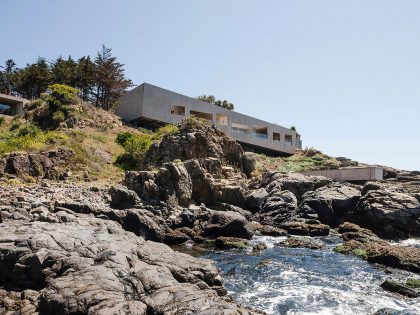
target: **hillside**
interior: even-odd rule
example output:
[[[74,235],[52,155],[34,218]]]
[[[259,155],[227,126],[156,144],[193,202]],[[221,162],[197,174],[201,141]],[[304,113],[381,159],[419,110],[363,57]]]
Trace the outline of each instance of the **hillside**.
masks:
[[[26,156],[37,156],[59,150],[68,150],[72,152],[71,156],[59,165],[60,171],[68,181],[87,181],[116,182],[122,179],[124,170],[114,165],[116,157],[123,152],[122,147],[116,143],[117,134],[124,132],[140,133],[137,129],[124,125],[118,117],[113,114],[97,108],[88,103],[84,102],[74,105],[73,113],[56,128],[52,128],[51,123],[47,124],[44,119],[40,125],[36,122],[41,118],[36,116],[40,109],[36,108],[28,111],[26,115],[27,121],[22,117],[1,116],[0,122],[0,173],[7,163],[5,159],[11,155]],[[32,176],[23,170],[22,174],[15,174],[27,181],[35,181],[36,176]],[[8,176],[2,181],[18,181],[12,176]]]

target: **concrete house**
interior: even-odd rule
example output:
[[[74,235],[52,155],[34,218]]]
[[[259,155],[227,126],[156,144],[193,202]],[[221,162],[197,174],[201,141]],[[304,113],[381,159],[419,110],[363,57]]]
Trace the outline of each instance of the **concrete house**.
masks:
[[[274,124],[211,104],[158,87],[144,82],[143,84],[126,93],[121,97],[119,106],[116,111],[116,114],[123,118],[126,122],[130,122],[140,126],[157,126],[168,123],[173,124],[177,124],[184,118],[191,115],[205,119],[212,124],[243,145],[244,149],[253,150],[275,155],[289,155],[294,153],[297,148],[301,148],[301,140],[295,131],[278,125]]]
[[[24,108],[25,104],[29,103],[30,101],[26,99],[0,93],[0,114],[5,115],[10,115],[12,116],[17,115],[22,113]]]

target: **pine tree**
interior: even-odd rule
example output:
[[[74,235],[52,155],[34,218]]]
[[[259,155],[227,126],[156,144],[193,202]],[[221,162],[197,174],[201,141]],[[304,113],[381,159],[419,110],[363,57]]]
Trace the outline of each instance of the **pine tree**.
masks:
[[[87,101],[91,100],[92,96],[92,92],[95,85],[96,79],[95,81],[96,68],[95,63],[91,60],[90,56],[86,56],[79,59],[77,63],[76,71],[75,76],[75,87],[79,89],[83,100]]]
[[[75,86],[76,82],[76,77],[77,65],[75,61],[69,56],[67,60],[64,60],[61,56],[55,60],[52,64],[51,69],[52,82],[55,84],[62,84],[70,86]]]
[[[11,59],[9,59],[5,61],[5,66],[0,68],[3,69],[0,73],[0,93],[6,94],[9,95],[13,94],[15,89],[15,80],[16,70],[17,72],[16,63]]]
[[[16,92],[26,98],[31,99],[40,97],[40,94],[46,90],[49,84],[53,83],[52,82],[51,72],[48,64],[45,59],[40,57],[35,64],[29,64],[24,68],[16,72]]]
[[[110,48],[107,48],[103,45],[95,60],[96,70],[95,105],[109,111],[115,108],[119,98],[128,87],[132,86],[132,81],[125,78],[123,65],[116,61],[116,58],[112,56]]]

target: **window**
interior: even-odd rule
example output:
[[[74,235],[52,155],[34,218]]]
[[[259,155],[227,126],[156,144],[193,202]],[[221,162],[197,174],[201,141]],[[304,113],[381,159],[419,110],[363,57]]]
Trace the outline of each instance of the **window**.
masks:
[[[277,133],[273,132],[273,140],[276,141],[281,141],[280,133]]]
[[[228,116],[223,114],[216,114],[216,124],[219,125],[227,126],[228,124]]]
[[[191,110],[190,113],[193,116],[209,121],[209,123],[213,123],[213,114],[203,112],[195,111]]]
[[[286,134],[285,136],[285,140],[286,144],[292,144],[292,138],[293,140],[292,135],[290,135]]]
[[[268,131],[267,127],[259,126],[255,126],[254,129],[254,134],[257,138],[264,139],[268,139]]]
[[[238,124],[234,123],[232,123],[232,133],[237,134],[248,134],[250,133],[249,126],[245,125]]]
[[[171,114],[180,115],[184,116],[185,114],[185,106],[174,105],[171,110]]]
[[[0,104],[0,114],[5,115],[11,115],[11,106],[2,104]]]

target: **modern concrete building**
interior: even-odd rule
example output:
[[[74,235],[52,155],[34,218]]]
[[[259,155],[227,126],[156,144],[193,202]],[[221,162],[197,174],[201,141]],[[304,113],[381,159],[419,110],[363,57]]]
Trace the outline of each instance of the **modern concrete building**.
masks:
[[[323,170],[311,171],[299,172],[302,174],[307,175],[320,176],[324,176],[330,178],[334,180],[345,181],[355,181],[359,182],[364,181],[379,181],[383,180],[383,168],[374,166],[370,167],[353,167],[337,169],[327,170]]]
[[[225,133],[239,142],[247,149],[264,152],[275,155],[289,155],[294,153],[297,148],[301,148],[301,141],[299,135],[293,130],[233,111],[167,90],[144,82],[143,84],[124,94],[120,100],[120,104],[115,113],[123,118],[126,122],[130,122],[140,126],[157,126],[168,123],[173,124],[177,124],[184,118],[191,115],[205,119],[216,126]]]
[[[23,111],[24,105],[30,102],[30,101],[26,99],[13,96],[4,94],[0,94],[0,114],[6,115],[10,115],[12,116],[21,114]]]

